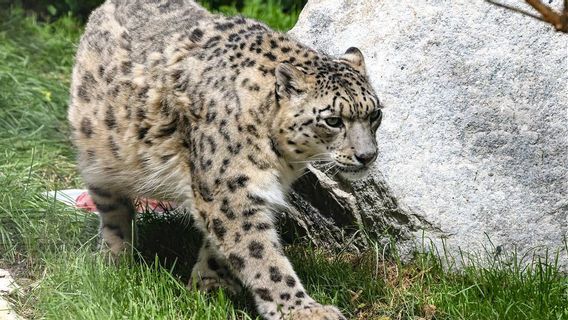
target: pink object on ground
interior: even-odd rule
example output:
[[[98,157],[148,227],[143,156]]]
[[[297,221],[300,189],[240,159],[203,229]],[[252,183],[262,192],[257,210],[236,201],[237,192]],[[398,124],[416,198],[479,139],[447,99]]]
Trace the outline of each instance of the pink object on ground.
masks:
[[[176,207],[176,204],[172,202],[143,198],[137,198],[136,201],[136,212],[144,212],[149,211],[162,213],[168,210],[171,210]],[[87,191],[85,191],[76,197],[76,207],[92,212],[97,212],[96,206],[94,202]]]
[[[79,208],[92,212],[96,212],[97,210],[93,200],[92,199],[88,193],[89,192],[82,192],[76,199],[76,207]]]

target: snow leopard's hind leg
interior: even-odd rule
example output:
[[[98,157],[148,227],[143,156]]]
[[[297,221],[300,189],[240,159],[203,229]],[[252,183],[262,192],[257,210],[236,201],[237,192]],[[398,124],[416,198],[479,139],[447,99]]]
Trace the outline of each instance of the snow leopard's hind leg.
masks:
[[[101,249],[104,251],[109,250],[113,255],[118,255],[133,245],[134,234],[135,230],[134,224],[135,210],[131,199],[119,193],[105,189],[101,187],[89,186],[89,192],[96,206],[99,213],[100,221]]]

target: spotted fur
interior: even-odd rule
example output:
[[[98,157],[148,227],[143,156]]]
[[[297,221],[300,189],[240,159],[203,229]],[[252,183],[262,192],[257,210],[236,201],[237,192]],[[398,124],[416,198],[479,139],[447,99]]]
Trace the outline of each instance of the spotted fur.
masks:
[[[357,48],[350,48],[342,57],[333,57],[314,51],[284,34],[272,31],[262,23],[240,17],[227,17],[210,14],[191,0],[133,1],[110,0],[92,13],[79,46],[73,73],[69,119],[73,129],[72,139],[78,150],[79,168],[100,213],[103,247],[117,255],[134,242],[134,212],[131,201],[134,197],[145,196],[176,201],[188,209],[207,238],[192,274],[192,283],[205,290],[224,285],[238,292],[241,283],[253,294],[260,314],[264,319],[345,319],[336,308],[318,304],[306,292],[288,260],[283,254],[274,225],[274,210],[285,204],[285,192],[310,161],[322,161],[348,179],[362,177],[376,156],[375,134],[381,118],[380,104],[368,81],[362,54]]]

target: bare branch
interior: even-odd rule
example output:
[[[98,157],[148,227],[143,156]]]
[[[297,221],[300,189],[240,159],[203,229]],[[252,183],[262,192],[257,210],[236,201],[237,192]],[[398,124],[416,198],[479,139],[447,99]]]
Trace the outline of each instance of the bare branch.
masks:
[[[568,32],[568,0],[564,0],[564,6],[561,18],[561,20],[564,26],[564,32]]]
[[[558,31],[562,31],[563,27],[561,19],[560,14],[557,13],[552,9],[538,0],[524,0],[541,14],[545,21],[546,21],[553,25]]]
[[[541,17],[531,13],[518,8],[507,5],[491,0],[486,0],[486,2],[488,2],[496,6],[503,8],[522,14],[536,19],[544,22],[548,22],[545,20]]]
[[[554,10],[548,6],[544,4],[539,0],[525,0],[528,4],[538,12],[539,12],[541,16],[538,16],[518,8],[507,5],[497,2],[493,0],[484,0],[496,6],[504,8],[548,23],[553,25],[557,31],[568,33],[568,0],[564,0],[564,7],[562,13],[558,13]]]

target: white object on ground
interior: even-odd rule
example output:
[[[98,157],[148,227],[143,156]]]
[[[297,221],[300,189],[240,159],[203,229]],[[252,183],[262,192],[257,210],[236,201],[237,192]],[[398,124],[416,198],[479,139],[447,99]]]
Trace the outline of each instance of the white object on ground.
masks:
[[[23,317],[18,316],[12,308],[9,302],[5,297],[13,294],[20,288],[7,270],[0,269],[0,320],[23,320]]]
[[[76,199],[82,194],[88,190],[82,189],[68,189],[66,190],[49,191],[45,193],[45,197],[49,199],[54,199],[74,207],[76,206]]]
[[[65,190],[49,191],[43,194],[48,199],[55,199],[69,206],[82,209],[98,214],[96,206],[94,202],[86,189],[67,189]],[[145,198],[137,198],[134,202],[137,212],[141,213],[143,212],[164,213],[173,212],[178,206],[177,204],[169,201],[164,201]]]

